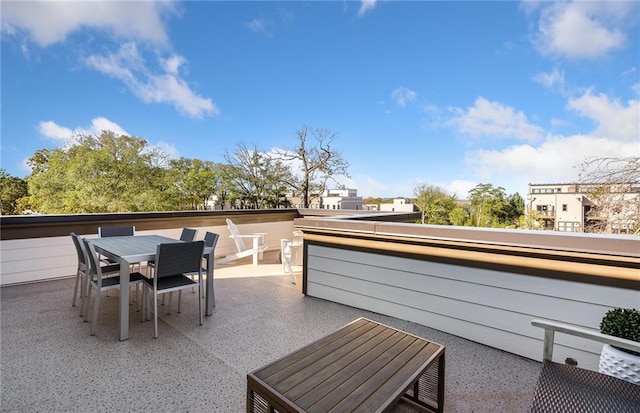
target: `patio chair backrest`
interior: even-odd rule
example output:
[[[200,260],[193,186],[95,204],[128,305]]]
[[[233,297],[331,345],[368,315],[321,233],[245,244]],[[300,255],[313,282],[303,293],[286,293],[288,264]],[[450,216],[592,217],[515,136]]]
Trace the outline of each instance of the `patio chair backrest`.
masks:
[[[239,252],[241,252],[247,250],[247,249],[242,238],[241,236],[240,238],[240,233],[237,226],[229,219],[227,218],[226,220],[229,230]]]
[[[88,265],[82,244],[81,245],[82,241],[80,238],[76,233],[72,232],[73,233],[70,233],[72,239],[76,250],[78,261],[79,269],[84,268],[88,268]]]
[[[98,227],[98,231],[99,237],[105,237],[126,236],[135,236],[135,226],[121,226],[119,227]]]
[[[204,237],[204,241],[205,247],[210,247],[214,249],[216,245],[219,238],[219,234],[210,232],[206,232],[205,236]]]
[[[201,265],[204,247],[204,241],[200,241],[165,243],[157,245],[157,250],[155,264],[155,277],[159,278],[194,272],[197,273],[201,270]]]
[[[196,229],[187,228],[183,228],[180,238],[181,241],[184,241],[189,242],[194,241],[197,233]]]
[[[99,265],[99,260],[96,252],[94,246],[85,239],[83,239],[84,246],[84,250],[87,255],[90,271],[90,278],[96,280],[101,280],[102,276],[102,268],[100,264]],[[93,277],[97,277],[94,279]]]

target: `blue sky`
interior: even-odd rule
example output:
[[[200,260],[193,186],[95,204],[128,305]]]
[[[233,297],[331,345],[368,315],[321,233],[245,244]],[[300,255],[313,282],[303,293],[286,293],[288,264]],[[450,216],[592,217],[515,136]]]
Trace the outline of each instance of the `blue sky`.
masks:
[[[304,126],[325,128],[338,134],[335,144],[349,163],[350,178],[337,177],[340,183],[357,190],[360,196],[411,197],[418,183],[441,186],[463,199],[477,183],[489,183],[525,195],[528,183],[572,182],[579,178],[576,166],[590,156],[640,156],[640,2],[392,1],[318,1],[60,2],[2,1],[1,167],[20,178],[30,174],[25,162],[37,149],[63,147],[80,134],[97,133],[105,129],[143,138],[172,155],[219,162],[241,142],[265,151],[295,147],[297,131]]]

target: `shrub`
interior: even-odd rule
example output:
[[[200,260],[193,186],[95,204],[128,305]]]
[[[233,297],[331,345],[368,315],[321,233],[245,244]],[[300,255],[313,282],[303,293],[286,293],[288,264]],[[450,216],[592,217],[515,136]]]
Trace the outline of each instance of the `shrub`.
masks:
[[[625,309],[621,308],[614,308],[605,314],[600,325],[600,329],[601,333],[638,342],[640,342],[640,312],[633,308],[629,308]],[[622,351],[639,356],[640,356],[640,353],[627,349],[614,347]]]

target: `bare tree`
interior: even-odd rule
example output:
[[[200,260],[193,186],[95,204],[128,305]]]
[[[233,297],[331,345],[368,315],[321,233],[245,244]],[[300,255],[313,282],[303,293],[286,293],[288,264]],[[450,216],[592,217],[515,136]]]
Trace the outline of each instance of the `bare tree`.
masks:
[[[285,182],[290,180],[291,171],[285,164],[280,161],[273,159],[261,152],[255,147],[250,149],[245,144],[239,144],[233,155],[226,153],[225,158],[229,166],[223,169],[224,177],[230,182],[234,192],[234,197],[240,201],[243,207],[248,207],[256,209],[272,208],[287,206],[285,197],[286,187]]]
[[[638,234],[640,230],[640,156],[622,158],[604,157],[596,157],[585,160],[579,167],[580,173],[579,192],[587,194],[588,198],[586,205],[588,209],[586,216],[585,231],[590,232],[621,233],[629,233]]]
[[[328,182],[338,176],[348,177],[348,163],[343,159],[341,151],[331,146],[338,135],[323,128],[312,128],[305,126],[296,132],[298,141],[298,146],[289,150],[281,150],[277,149],[272,152],[272,158],[291,164],[294,169],[299,167],[299,172],[292,174],[291,180],[286,183],[292,189],[295,195],[301,196],[303,207],[308,208],[311,204],[314,197],[319,196],[325,191]]]

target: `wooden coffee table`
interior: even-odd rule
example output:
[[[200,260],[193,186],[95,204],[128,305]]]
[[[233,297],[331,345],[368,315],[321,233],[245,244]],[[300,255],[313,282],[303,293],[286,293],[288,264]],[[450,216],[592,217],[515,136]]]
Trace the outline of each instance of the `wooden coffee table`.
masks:
[[[403,399],[425,411],[442,412],[444,401],[445,347],[441,345],[364,318],[360,318],[331,334],[247,375],[247,412],[255,413],[288,412],[361,412],[366,413],[390,411],[399,400]]]

